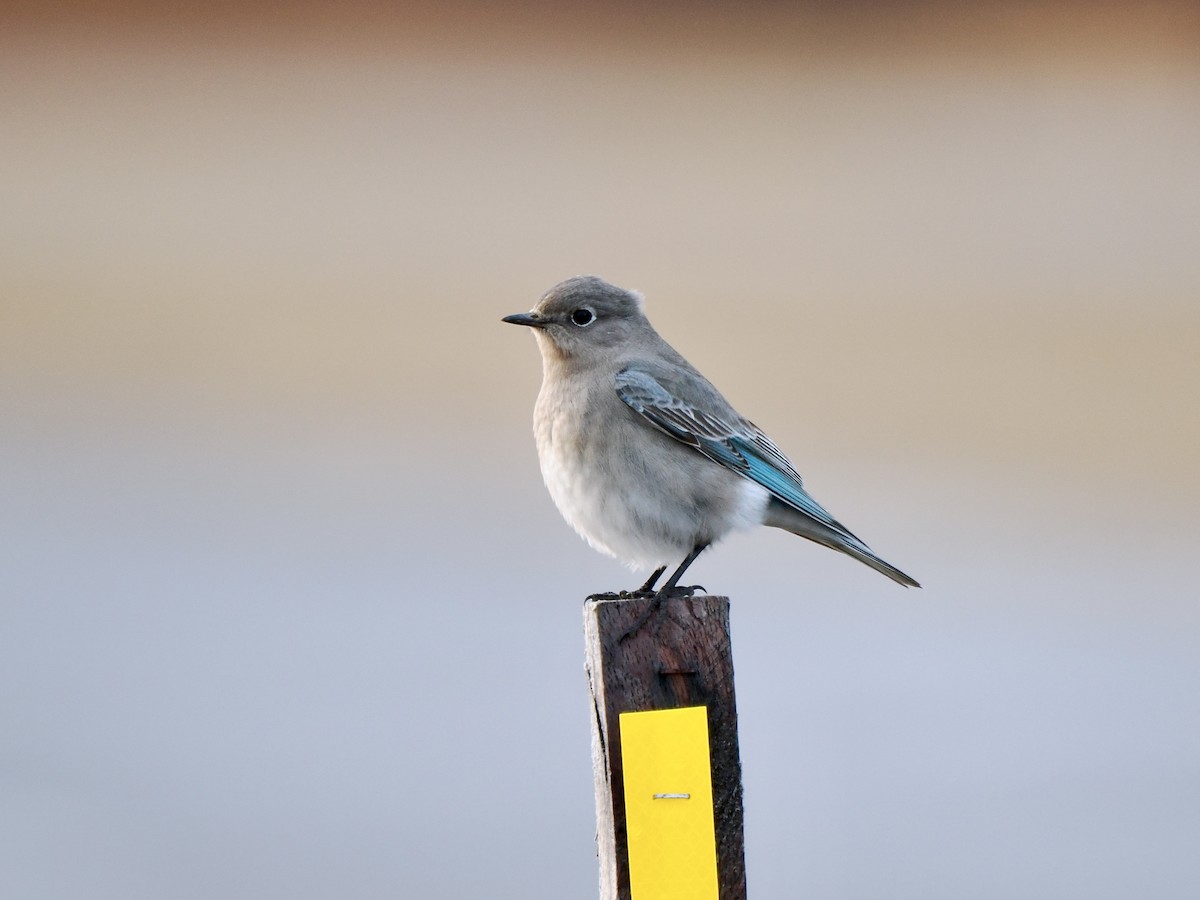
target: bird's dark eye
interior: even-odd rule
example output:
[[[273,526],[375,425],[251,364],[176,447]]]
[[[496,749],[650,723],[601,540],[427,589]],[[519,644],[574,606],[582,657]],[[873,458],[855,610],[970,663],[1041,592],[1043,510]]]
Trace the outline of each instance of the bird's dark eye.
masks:
[[[596,316],[590,308],[582,307],[575,310],[571,313],[571,320],[576,326],[584,327],[592,323]]]

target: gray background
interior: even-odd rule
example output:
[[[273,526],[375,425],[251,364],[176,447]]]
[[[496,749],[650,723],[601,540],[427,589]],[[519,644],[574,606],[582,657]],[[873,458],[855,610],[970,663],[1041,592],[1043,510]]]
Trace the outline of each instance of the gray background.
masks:
[[[763,898],[1200,897],[1200,616],[1196,602],[1200,437],[1200,58],[1194,5],[857,4],[785,7],[484,5],[177,8],[128,4],[8,8],[0,40],[0,891],[12,898],[579,898],[595,896],[592,793],[580,606],[586,592],[634,585],[637,577],[591,551],[560,521],[539,481],[529,423],[540,370],[530,335],[499,323],[561,278],[588,271],[645,292],[654,324],[793,457],[817,499],[927,589],[906,592],[862,566],[780,532],[738,536],[699,560],[694,579],[732,597],[752,895]]]

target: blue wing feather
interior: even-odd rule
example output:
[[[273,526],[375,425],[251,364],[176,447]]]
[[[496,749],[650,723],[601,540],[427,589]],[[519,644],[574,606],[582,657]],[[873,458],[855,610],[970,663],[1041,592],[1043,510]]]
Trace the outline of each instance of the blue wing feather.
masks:
[[[753,424],[739,416],[731,422],[697,408],[674,395],[650,374],[635,368],[626,368],[615,377],[615,385],[618,397],[651,424],[678,440],[693,447],[709,458],[761,486],[782,502],[805,514],[848,540],[861,545],[861,541],[835,519],[808,494],[797,471],[777,447]]]
[[[753,446],[746,446],[741,439],[734,437],[729,440],[747,461],[747,475],[781,500],[793,506],[825,524],[840,531],[845,531],[844,527],[839,523],[805,491],[798,477],[779,467],[771,460],[759,455]]]

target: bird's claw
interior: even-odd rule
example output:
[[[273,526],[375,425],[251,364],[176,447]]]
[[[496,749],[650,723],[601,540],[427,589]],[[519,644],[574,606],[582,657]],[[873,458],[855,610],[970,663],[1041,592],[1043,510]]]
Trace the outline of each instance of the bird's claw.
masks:
[[[660,593],[650,590],[637,589],[632,591],[622,590],[618,592],[605,592],[595,593],[587,596],[586,599],[590,601],[606,601],[619,600],[650,599],[658,597]],[[671,594],[671,596],[676,596],[676,594]]]
[[[704,593],[707,590],[701,585],[684,586],[678,585],[668,588],[664,588],[654,595],[657,599],[685,598],[689,598],[693,596],[698,592]]]

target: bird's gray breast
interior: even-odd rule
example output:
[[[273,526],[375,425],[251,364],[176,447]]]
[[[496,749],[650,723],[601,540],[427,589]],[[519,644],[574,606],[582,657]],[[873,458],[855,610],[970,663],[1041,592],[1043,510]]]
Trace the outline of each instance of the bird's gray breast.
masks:
[[[765,491],[657,430],[621,401],[608,377],[561,377],[545,379],[535,410],[535,429],[542,475],[551,496],[563,516],[593,547],[637,566],[656,566],[678,561],[696,545],[714,542],[733,529],[760,523],[766,504]]]

